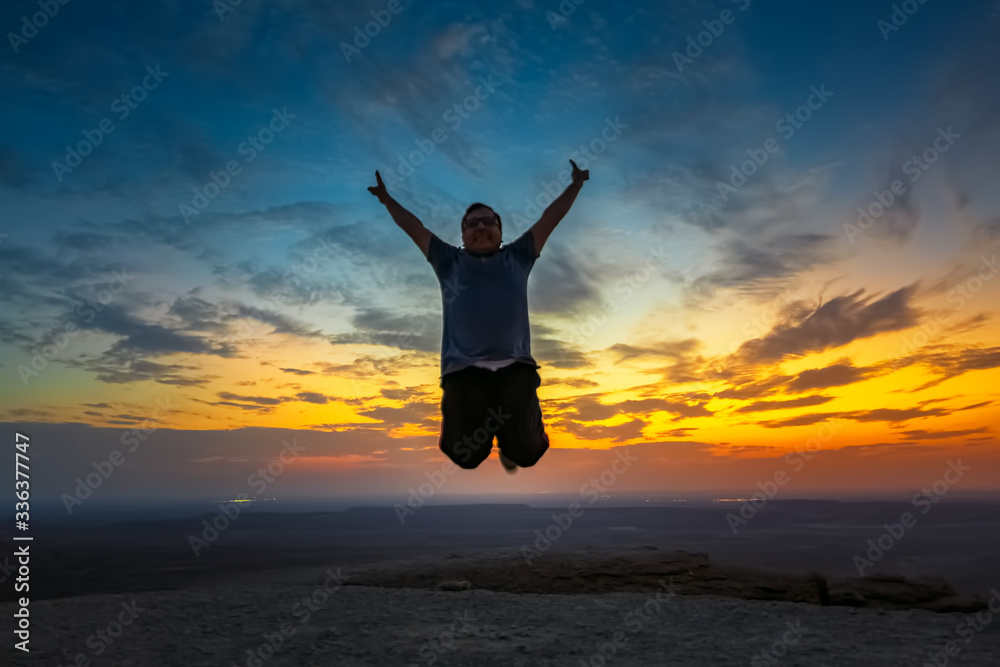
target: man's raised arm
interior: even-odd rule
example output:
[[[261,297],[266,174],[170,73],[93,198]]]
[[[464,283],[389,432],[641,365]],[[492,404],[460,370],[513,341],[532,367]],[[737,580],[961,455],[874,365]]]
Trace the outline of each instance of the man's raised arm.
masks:
[[[536,256],[540,254],[543,245],[556,226],[569,211],[582,187],[583,182],[589,179],[589,170],[580,170],[574,161],[570,160],[572,167],[572,177],[571,184],[547,207],[538,220],[531,228],[534,241]]]
[[[428,254],[430,239],[432,234],[415,215],[406,209],[389,195],[378,171],[376,173],[377,186],[367,188],[386,208],[393,219],[400,228],[410,236],[420,249],[426,258]]]

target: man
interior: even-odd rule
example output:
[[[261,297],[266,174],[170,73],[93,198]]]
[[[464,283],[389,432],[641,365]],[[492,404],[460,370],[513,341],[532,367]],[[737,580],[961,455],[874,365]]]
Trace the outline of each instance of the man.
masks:
[[[377,170],[377,186],[367,188],[384,205],[397,225],[417,244],[433,268],[442,288],[443,324],[440,385],[443,390],[440,449],[461,468],[475,469],[491,452],[494,435],[498,441],[501,463],[508,472],[534,465],[549,447],[536,391],[540,383],[537,364],[531,354],[526,288],[528,276],[548,236],[570,209],[584,182],[589,179],[589,170],[580,170],[572,159],[571,185],[547,207],[535,224],[512,243],[501,246],[502,220],[491,207],[477,202],[468,207],[462,219],[462,249],[442,241],[389,195]],[[457,294],[451,294],[452,286],[459,286]]]

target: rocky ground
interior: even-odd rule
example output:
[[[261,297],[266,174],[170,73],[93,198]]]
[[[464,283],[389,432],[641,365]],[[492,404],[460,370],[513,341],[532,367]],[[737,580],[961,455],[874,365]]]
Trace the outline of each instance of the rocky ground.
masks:
[[[409,560],[396,564],[381,564],[367,572],[359,570],[346,585],[462,590],[465,586],[490,590],[517,593],[594,594],[614,592],[654,592],[668,581],[681,595],[713,595],[753,600],[802,602],[824,605],[888,609],[921,609],[944,612],[973,612],[988,608],[985,600],[981,597],[959,596],[944,579],[933,577],[910,578],[890,575],[829,578],[820,573],[794,574],[713,562],[705,553],[665,552],[652,547],[640,548],[624,552],[613,550],[588,550],[580,553],[543,555],[529,558],[505,551],[466,558],[455,555],[441,559]]]
[[[17,665],[107,664],[112,665],[269,665],[402,665],[602,665],[774,665],[1000,665],[1000,615],[983,608],[987,601],[954,596],[943,582],[886,581],[866,588],[810,576],[791,577],[719,566],[702,555],[652,550],[598,551],[542,556],[529,565],[516,553],[453,554],[447,559],[422,558],[353,568],[311,569],[186,590],[94,595],[33,602],[31,654],[4,649]],[[15,605],[3,602],[0,614],[9,619]],[[981,608],[977,614],[941,610]]]

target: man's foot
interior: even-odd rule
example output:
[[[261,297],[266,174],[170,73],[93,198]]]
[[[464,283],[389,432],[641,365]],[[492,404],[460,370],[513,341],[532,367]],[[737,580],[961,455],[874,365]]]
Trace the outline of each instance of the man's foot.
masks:
[[[507,458],[501,451],[499,455],[500,460],[504,468],[507,472],[511,474],[515,473],[518,467],[516,463]]]

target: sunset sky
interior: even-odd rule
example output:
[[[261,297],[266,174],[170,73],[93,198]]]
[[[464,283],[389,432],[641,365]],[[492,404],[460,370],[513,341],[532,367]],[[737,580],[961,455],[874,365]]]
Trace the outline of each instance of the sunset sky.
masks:
[[[294,437],[307,447],[267,495],[402,494],[439,469],[441,292],[431,266],[368,190],[380,169],[391,194],[443,240],[459,246],[461,213],[475,200],[496,207],[509,243],[536,220],[572,159],[591,173],[573,208],[546,243],[529,279],[532,345],[542,382],[538,391],[552,448],[535,467],[507,477],[495,459],[451,477],[441,494],[573,492],[625,447],[640,460],[613,488],[679,494],[709,489],[747,495],[779,469],[790,473],[789,496],[918,489],[933,483],[958,458],[970,467],[961,490],[1000,490],[1000,161],[1000,1],[926,2],[894,25],[892,2],[809,3],[738,0],[626,3],[586,2],[564,17],[556,0],[478,3],[245,1],[225,12],[223,0],[163,0],[143,3],[69,2],[36,31],[24,28],[37,3],[13,1],[0,8],[3,135],[0,139],[0,419],[6,439],[16,430],[32,434],[39,492],[55,500],[118,448],[126,461],[101,491],[107,498],[236,493]],[[121,438],[143,424],[158,428],[130,453]],[[798,471],[785,456],[808,447],[821,449]]]

